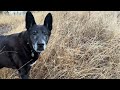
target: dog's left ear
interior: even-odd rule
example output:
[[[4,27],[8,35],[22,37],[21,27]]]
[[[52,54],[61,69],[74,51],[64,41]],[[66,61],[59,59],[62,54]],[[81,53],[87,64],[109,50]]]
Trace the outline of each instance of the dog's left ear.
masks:
[[[48,13],[45,18],[44,22],[44,26],[46,26],[51,32],[52,28],[52,24],[53,20],[52,15],[51,13]]]

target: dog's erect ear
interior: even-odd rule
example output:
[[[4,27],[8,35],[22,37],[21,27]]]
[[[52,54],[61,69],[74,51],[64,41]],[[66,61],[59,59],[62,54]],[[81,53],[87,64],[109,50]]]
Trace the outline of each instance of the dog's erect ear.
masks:
[[[30,11],[27,11],[25,20],[26,22],[26,29],[29,30],[29,28],[33,26],[35,24],[36,24],[34,17]]]
[[[51,32],[52,28],[52,24],[53,20],[51,13],[48,13],[45,18],[44,22],[44,26],[46,26]]]

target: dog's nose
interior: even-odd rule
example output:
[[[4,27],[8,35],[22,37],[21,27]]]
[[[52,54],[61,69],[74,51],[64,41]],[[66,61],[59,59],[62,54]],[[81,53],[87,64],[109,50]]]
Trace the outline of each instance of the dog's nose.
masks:
[[[42,44],[38,44],[38,47],[43,47],[45,45],[41,43]]]

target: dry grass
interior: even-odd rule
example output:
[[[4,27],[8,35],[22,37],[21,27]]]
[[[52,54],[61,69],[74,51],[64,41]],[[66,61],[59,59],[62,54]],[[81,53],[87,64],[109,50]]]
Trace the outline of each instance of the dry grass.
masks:
[[[53,15],[53,21],[54,19],[53,26],[52,34],[49,41],[49,42],[45,51],[40,55],[39,59],[36,64],[32,67],[32,69],[30,73],[30,77],[33,79],[120,79],[120,31],[120,13],[115,11],[114,12],[110,11],[90,11],[76,11],[60,12],[56,12],[50,11]],[[9,32],[4,34],[9,34],[17,32],[19,32],[24,29],[24,16],[18,17],[17,15],[14,19],[14,16],[0,16],[0,18],[5,17],[2,19],[0,19],[0,25],[4,23],[8,25],[13,23],[14,29],[12,28]],[[34,13],[35,18],[38,24],[39,23],[43,23],[44,18],[48,11],[44,12],[38,12]],[[1,70],[0,71],[0,77],[5,79],[10,77],[10,76],[13,72],[13,70],[7,69],[8,70],[3,69]],[[14,78],[16,77],[12,77],[10,78]]]

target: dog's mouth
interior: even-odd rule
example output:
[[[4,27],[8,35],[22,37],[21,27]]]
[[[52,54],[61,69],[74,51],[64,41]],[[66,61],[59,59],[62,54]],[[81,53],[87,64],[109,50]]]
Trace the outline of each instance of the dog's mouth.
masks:
[[[35,51],[39,54],[44,50],[40,49],[41,50],[38,49],[36,50]]]
[[[39,54],[43,51],[37,51],[38,55]]]
[[[44,44],[39,44],[38,43],[36,52],[40,54],[44,49]]]
[[[43,50],[44,52],[45,46],[44,44],[38,44],[33,46],[34,49],[37,53],[41,53]]]

